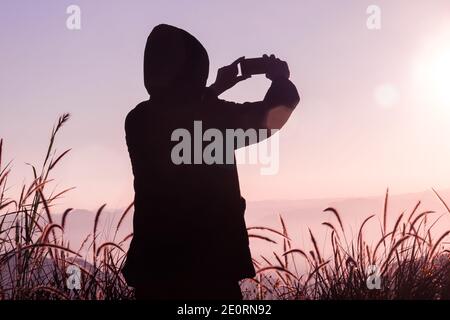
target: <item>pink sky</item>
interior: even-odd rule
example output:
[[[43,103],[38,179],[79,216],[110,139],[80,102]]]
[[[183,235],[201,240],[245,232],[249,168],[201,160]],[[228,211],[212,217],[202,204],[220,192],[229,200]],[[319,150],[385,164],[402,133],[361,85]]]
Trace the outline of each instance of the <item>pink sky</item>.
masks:
[[[142,79],[142,59],[146,38],[152,27],[160,23],[169,23],[188,30],[202,42],[210,55],[211,67],[209,83],[213,81],[218,68],[243,55],[250,57],[273,52],[289,62],[292,78],[302,95],[301,104],[281,133],[280,170],[276,176],[260,176],[258,166],[240,166],[239,171],[243,195],[250,200],[275,199],[295,199],[381,195],[388,185],[394,193],[422,191],[431,187],[450,189],[450,95],[444,94],[450,81],[450,2],[446,0],[423,1],[419,0],[376,1],[346,0],[285,1],[282,6],[272,1],[195,1],[182,1],[170,4],[165,1],[39,1],[4,1],[0,5],[0,71],[0,136],[5,140],[6,158],[14,160],[13,184],[17,187],[31,176],[25,162],[39,163],[43,156],[51,127],[58,115],[69,111],[73,117],[57,140],[59,149],[74,148],[55,174],[56,183],[61,187],[76,186],[63,202],[65,206],[93,208],[107,202],[111,208],[126,206],[133,198],[131,169],[125,144],[123,125],[126,114],[138,103],[147,98]],[[256,77],[236,87],[222,97],[237,101],[261,100],[268,85],[266,78]],[[69,4],[78,4],[82,11],[82,30],[70,31],[65,27],[66,9]],[[366,8],[374,3],[381,8],[381,30],[368,30]]]

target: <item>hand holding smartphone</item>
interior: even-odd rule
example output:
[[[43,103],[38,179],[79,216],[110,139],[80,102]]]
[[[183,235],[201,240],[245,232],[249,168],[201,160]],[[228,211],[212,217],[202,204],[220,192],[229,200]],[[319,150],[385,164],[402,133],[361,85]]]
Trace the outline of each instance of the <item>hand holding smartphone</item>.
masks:
[[[230,65],[220,68],[218,71],[216,80],[210,87],[216,94],[218,96],[238,83],[252,76],[252,75],[265,74],[268,79],[273,80],[277,78],[284,78],[288,79],[290,75],[289,69],[287,63],[277,58],[273,55],[269,56],[265,54],[263,57],[246,59],[242,57],[236,60]]]
[[[281,77],[289,78],[290,74],[288,66],[286,62],[281,60],[277,58],[273,55],[269,56],[265,55],[263,57],[257,58],[253,58],[245,59],[240,62],[240,69],[243,76],[249,76],[261,74],[265,74],[267,78],[273,80],[274,78]]]

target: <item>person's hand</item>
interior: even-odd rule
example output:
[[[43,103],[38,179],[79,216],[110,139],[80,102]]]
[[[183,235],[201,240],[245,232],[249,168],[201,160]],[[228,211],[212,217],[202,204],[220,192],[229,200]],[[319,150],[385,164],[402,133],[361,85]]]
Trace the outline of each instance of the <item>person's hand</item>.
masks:
[[[284,78],[289,79],[290,75],[289,67],[288,66],[287,62],[284,61],[277,58],[272,54],[270,57],[267,55],[263,55],[263,59],[267,59],[267,63],[269,66],[268,70],[270,70],[266,73],[266,77],[272,81],[277,78]]]
[[[216,79],[215,83],[209,87],[214,90],[218,96],[224,92],[231,88],[239,82],[244,80],[250,78],[250,75],[245,75],[238,76],[238,64],[244,60],[245,60],[245,57],[241,57],[235,61],[231,64],[223,67],[218,70]]]

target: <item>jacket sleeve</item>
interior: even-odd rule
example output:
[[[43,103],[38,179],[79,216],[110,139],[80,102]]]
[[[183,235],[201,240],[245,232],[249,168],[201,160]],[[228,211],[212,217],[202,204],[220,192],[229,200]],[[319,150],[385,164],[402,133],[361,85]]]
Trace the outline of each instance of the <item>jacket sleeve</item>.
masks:
[[[283,78],[273,80],[271,85],[262,101],[255,102],[237,103],[217,99],[215,111],[223,128],[232,129],[242,129],[245,131],[252,129],[258,130],[263,129],[267,129],[267,135],[262,137],[258,137],[257,141],[246,141],[244,145],[237,145],[236,148],[243,147],[263,140],[269,137],[273,132],[282,128],[301,99],[295,86],[289,79]]]

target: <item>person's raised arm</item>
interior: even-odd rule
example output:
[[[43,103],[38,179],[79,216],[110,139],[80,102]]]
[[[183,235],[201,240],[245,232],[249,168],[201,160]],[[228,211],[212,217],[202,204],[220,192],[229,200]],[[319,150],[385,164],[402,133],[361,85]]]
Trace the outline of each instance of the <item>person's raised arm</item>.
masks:
[[[219,121],[226,128],[238,128],[246,130],[251,129],[267,129],[268,133],[267,137],[271,135],[273,129],[281,129],[288,119],[300,100],[298,92],[294,84],[289,80],[290,74],[287,63],[278,59],[273,56],[269,57],[265,55],[264,57],[272,66],[266,75],[272,82],[263,100],[256,102],[237,103],[217,100],[215,111]],[[218,81],[209,88],[214,95],[218,95],[223,92],[223,88],[230,88],[235,84],[244,79],[248,78],[248,76],[241,77],[237,76],[237,64],[236,69],[235,79],[233,80],[231,71],[228,72],[228,77],[219,76],[220,68],[218,74]],[[242,61],[243,57],[237,60],[237,62]],[[221,82],[227,80],[226,84]]]

